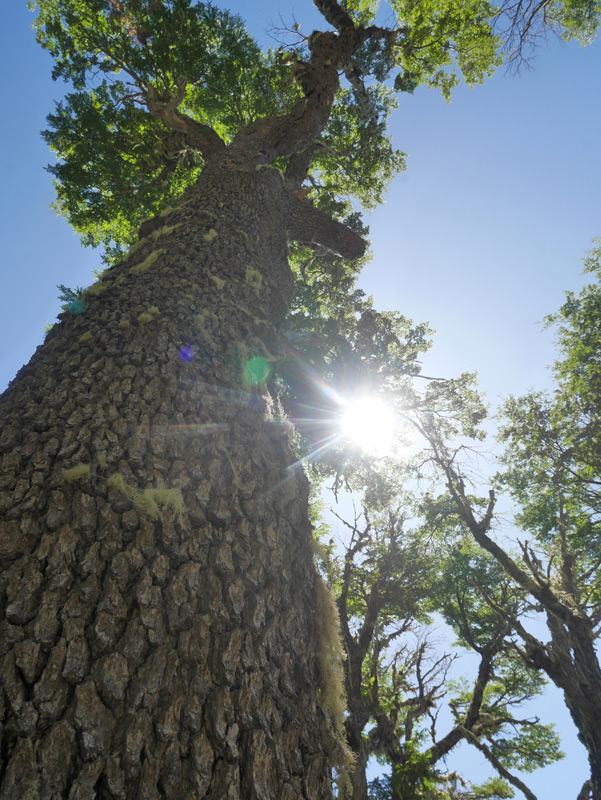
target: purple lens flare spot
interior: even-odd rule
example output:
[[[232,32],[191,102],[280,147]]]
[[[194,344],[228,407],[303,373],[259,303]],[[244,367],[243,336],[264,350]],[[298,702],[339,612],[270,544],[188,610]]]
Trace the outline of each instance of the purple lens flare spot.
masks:
[[[185,362],[189,362],[193,359],[194,355],[194,348],[191,344],[183,347],[179,350],[180,359]]]

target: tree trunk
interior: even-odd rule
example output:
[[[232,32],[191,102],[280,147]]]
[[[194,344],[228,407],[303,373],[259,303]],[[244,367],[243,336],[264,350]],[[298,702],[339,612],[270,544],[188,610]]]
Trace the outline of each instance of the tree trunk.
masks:
[[[315,629],[314,568],[311,560],[306,478],[290,468],[289,429],[262,380],[279,357],[279,330],[294,286],[287,261],[284,189],[277,169],[247,170],[210,164],[176,210],[143,226],[144,238],[85,295],[85,311],[65,315],[8,389],[1,404],[0,475],[0,625],[0,799],[11,798],[130,798],[319,800],[331,797],[329,755],[332,747],[330,727],[319,705]]]
[[[591,772],[590,781],[590,790],[593,800],[601,800],[601,670],[594,645],[595,637],[589,619],[574,620],[571,625],[566,626],[568,647],[562,667],[566,677],[563,682],[564,698],[578,732],[578,738],[586,748]],[[557,626],[554,632],[553,643],[558,645]]]
[[[351,780],[352,800],[368,800],[367,771],[367,764],[369,755],[367,747],[363,744],[356,755],[356,761],[354,765]]]
[[[566,622],[547,610],[547,625],[551,634],[550,644],[544,645],[531,637],[523,653],[526,663],[530,666],[544,671],[557,687],[563,691],[565,702],[577,730],[578,738],[586,749],[591,772],[590,780],[580,792],[589,790],[593,800],[601,800],[601,670],[595,646],[596,635],[592,621],[583,613],[574,612]]]

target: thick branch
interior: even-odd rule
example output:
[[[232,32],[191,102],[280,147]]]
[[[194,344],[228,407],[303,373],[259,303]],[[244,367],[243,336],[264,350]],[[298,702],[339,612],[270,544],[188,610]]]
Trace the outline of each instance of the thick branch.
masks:
[[[286,186],[293,191],[300,189],[301,186],[307,175],[310,168],[316,147],[316,143],[314,143],[302,151],[292,155],[287,164],[284,176]]]
[[[586,780],[583,785],[576,799],[577,800],[587,800],[591,797],[592,787],[590,780]]]
[[[225,149],[225,144],[212,127],[198,122],[187,115],[178,111],[177,107],[183,98],[183,92],[182,85],[178,86],[178,93],[176,97],[167,102],[160,101],[153,86],[149,84],[146,88],[146,102],[149,112],[170,128],[185,135],[187,146],[200,152],[205,159],[218,152]]]
[[[291,112],[285,115],[259,118],[240,130],[231,143],[229,152],[236,161],[249,163],[270,163],[277,157],[293,155],[308,150],[319,136],[327,123],[335,97],[339,87],[338,65],[350,57],[352,45],[333,33],[315,33],[310,37],[311,63],[296,61],[293,67],[295,80],[301,85],[305,96],[297,102]]]
[[[341,33],[354,30],[354,23],[348,12],[344,9],[334,0],[314,0],[314,4],[329,24]]]
[[[322,245],[345,258],[353,260],[363,256],[366,249],[366,243],[361,237],[346,226],[313,207],[307,202],[292,196],[290,197],[288,232],[291,240]]]
[[[352,69],[352,58],[361,46],[369,39],[386,39],[390,44],[398,38],[399,30],[389,30],[373,26],[356,28],[350,16],[333,0],[316,0],[316,5],[338,32],[313,32],[308,41],[311,56],[308,62],[296,60],[290,64],[295,81],[301,86],[304,96],[287,115],[259,118],[240,130],[228,148],[228,155],[235,163],[268,164],[278,157],[300,156],[290,168],[286,181],[297,181],[297,187],[308,172],[312,149],[327,124],[339,86],[339,71]],[[367,116],[368,98],[366,90],[362,91],[360,73],[355,69],[354,78],[364,112]]]
[[[353,88],[357,100],[361,109],[361,115],[364,119],[369,120],[369,129],[371,133],[376,130],[378,122],[378,117],[359,70],[356,65],[352,64],[345,72],[345,76]]]

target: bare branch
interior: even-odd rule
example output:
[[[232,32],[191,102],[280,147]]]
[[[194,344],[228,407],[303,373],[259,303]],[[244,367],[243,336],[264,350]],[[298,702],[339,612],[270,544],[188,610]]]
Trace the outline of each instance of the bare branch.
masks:
[[[492,669],[495,647],[492,643],[484,648],[481,654],[479,667],[470,702],[462,722],[450,730],[443,738],[439,740],[427,751],[430,763],[434,764],[448,753],[461,739],[466,738],[466,731],[470,731],[479,720],[485,689],[492,675]]]

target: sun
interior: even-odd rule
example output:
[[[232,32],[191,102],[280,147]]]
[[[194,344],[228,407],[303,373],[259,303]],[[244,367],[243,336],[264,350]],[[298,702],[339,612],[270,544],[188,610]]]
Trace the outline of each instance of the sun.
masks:
[[[343,434],[367,454],[375,456],[384,456],[392,453],[395,433],[395,415],[387,404],[377,397],[365,396],[354,398],[346,403],[341,416],[341,426]]]

